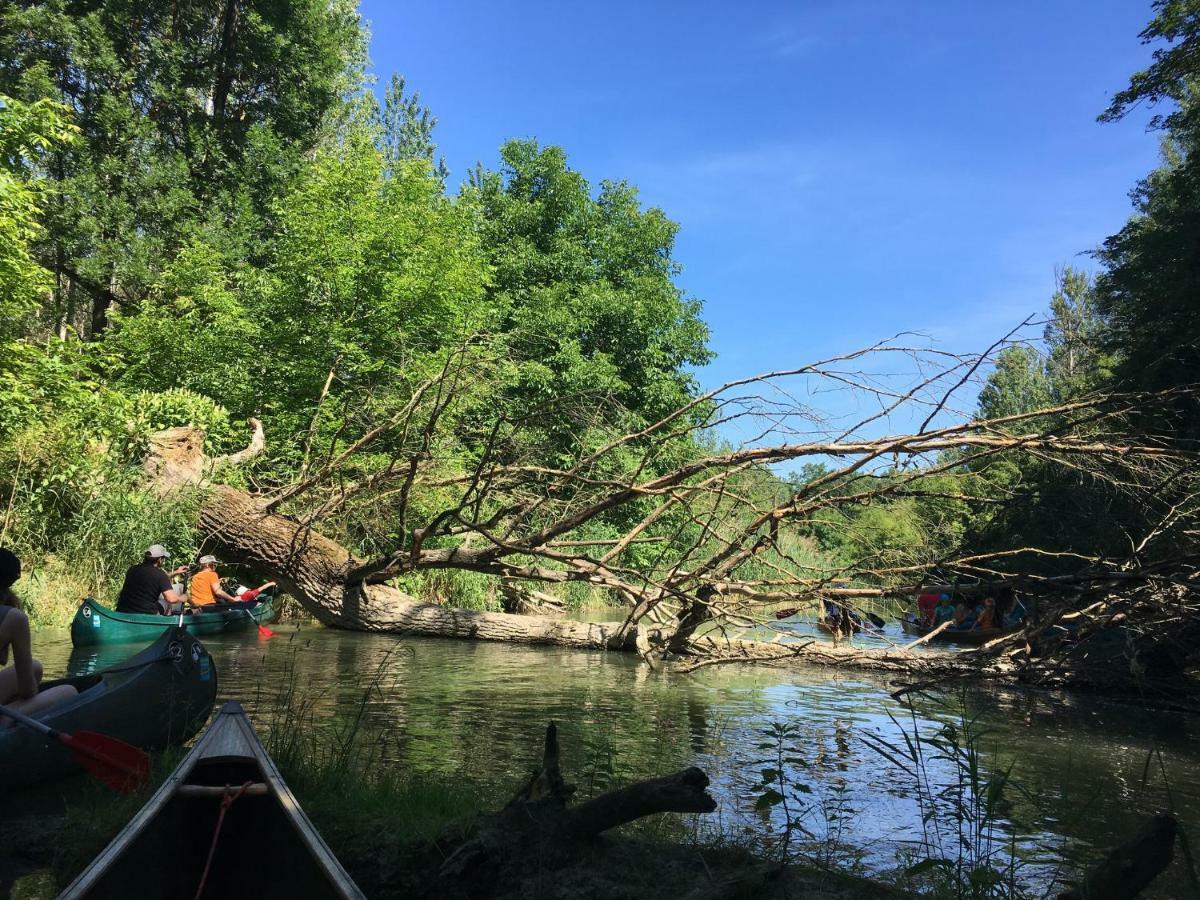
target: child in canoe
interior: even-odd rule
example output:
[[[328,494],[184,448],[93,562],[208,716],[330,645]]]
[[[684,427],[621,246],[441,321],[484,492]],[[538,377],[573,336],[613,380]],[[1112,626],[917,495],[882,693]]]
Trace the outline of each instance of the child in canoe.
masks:
[[[32,656],[30,627],[27,616],[20,608],[19,600],[11,588],[21,575],[20,560],[10,551],[0,547],[0,666],[7,666],[10,649],[13,657],[13,666],[0,669],[0,704],[31,715],[76,696],[77,691],[72,685],[62,685],[39,692],[43,671],[42,664]],[[11,724],[7,718],[0,716],[0,726]]]

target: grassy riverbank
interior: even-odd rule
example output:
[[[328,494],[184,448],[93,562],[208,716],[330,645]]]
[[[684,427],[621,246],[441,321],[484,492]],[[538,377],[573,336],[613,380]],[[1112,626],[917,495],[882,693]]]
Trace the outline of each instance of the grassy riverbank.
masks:
[[[432,886],[441,860],[440,843],[466,830],[475,816],[503,803],[503,792],[493,785],[342,773],[285,770],[284,774],[314,823],[359,886],[372,899],[440,895]],[[525,882],[497,896],[530,897],[661,898],[675,900],[724,885],[734,892],[723,896],[785,897],[820,891],[820,896],[845,898],[899,896],[905,893],[854,875],[812,865],[778,866],[727,840],[706,839],[678,817],[666,816],[637,824],[597,842],[570,865],[540,872],[535,864]],[[132,816],[171,769],[179,754],[157,759],[150,787],[132,796],[117,798],[95,784],[71,784],[67,801],[43,798],[42,808],[0,823],[0,842],[19,851],[0,858],[0,891],[11,884],[11,897],[29,900],[52,899],[93,858]]]

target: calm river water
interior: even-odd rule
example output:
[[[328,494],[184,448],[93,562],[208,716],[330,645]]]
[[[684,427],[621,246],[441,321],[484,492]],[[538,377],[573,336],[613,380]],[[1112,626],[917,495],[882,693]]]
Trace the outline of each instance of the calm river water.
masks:
[[[373,679],[379,684],[366,703],[366,727],[383,738],[387,764],[440,778],[467,776],[509,789],[534,766],[546,722],[558,722],[565,772],[585,796],[611,784],[699,765],[709,774],[721,808],[704,825],[751,837],[777,831],[782,815],[754,811],[759,774],[772,752],[759,748],[774,722],[792,726],[790,777],[812,791],[797,796],[807,806],[801,822],[817,838],[835,837],[864,851],[869,868],[891,868],[920,835],[926,795],[956,781],[954,768],[929,747],[925,753],[926,789],[873,748],[872,736],[903,747],[905,731],[931,737],[945,725],[973,719],[987,773],[1012,765],[1011,803],[1003,809],[1030,877],[1045,884],[1053,874],[1053,861],[1123,840],[1152,812],[1173,806],[1200,848],[1200,719],[1087,696],[974,691],[939,700],[919,698],[911,711],[890,697],[885,679],[813,669],[786,671],[744,666],[711,666],[687,675],[651,671],[629,655],[338,632],[308,625],[280,624],[269,641],[247,635],[208,640],[220,677],[220,699],[237,698],[265,724],[268,704],[289,677],[315,705],[317,722],[332,727],[353,713]],[[67,634],[41,632],[34,643],[49,673],[85,671],[129,656],[128,646],[73,654]],[[1156,897],[1192,897],[1184,867],[1178,857]],[[958,853],[952,811],[944,805],[929,827],[939,829],[945,855]]]

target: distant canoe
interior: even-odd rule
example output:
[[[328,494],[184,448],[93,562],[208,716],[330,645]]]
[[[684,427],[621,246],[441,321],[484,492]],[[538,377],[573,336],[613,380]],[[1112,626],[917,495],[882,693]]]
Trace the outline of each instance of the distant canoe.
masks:
[[[929,639],[933,642],[942,642],[972,645],[982,645],[996,638],[1020,631],[1020,628],[1010,629],[996,628],[964,630],[956,630],[952,628],[948,628]],[[922,637],[930,633],[933,629],[902,618],[901,623],[904,633],[917,637]]]
[[[104,644],[133,643],[153,640],[170,627],[179,624],[180,616],[117,612],[89,598],[83,601],[72,622],[71,635],[74,646],[81,647]],[[274,598],[269,596],[252,606],[229,605],[212,612],[198,613],[183,616],[183,626],[189,633],[199,636],[209,636],[253,630],[262,622],[268,621],[275,615]]]
[[[79,695],[34,717],[59,731],[69,733],[83,730],[98,732],[147,750],[183,744],[197,732],[211,713],[217,689],[217,674],[212,658],[198,640],[177,628],[171,628],[149,647],[117,665],[93,674],[42,683],[42,689],[68,683],[79,691]],[[0,795],[81,772],[70,751],[57,742],[23,727],[0,728]]]
[[[232,701],[225,703],[208,729],[150,800],[97,858],[70,884],[60,898],[194,897],[204,877],[204,898],[301,898],[339,900],[364,898],[299,805],[257,737],[240,703]],[[244,787],[242,795],[228,804],[206,879],[203,874],[224,798]]]
[[[847,636],[845,631],[832,624],[828,619],[821,619],[816,622],[817,628],[824,633],[837,637],[843,637]],[[852,626],[852,633],[855,634],[862,632],[862,626],[856,624]]]

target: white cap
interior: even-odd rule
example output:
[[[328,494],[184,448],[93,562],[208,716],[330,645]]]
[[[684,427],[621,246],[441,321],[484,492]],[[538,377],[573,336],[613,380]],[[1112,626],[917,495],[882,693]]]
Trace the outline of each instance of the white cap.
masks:
[[[150,546],[145,555],[153,559],[164,559],[169,558],[170,555],[164,547],[158,543]]]
[[[217,560],[215,556],[211,555],[205,555],[200,557],[198,561],[200,565],[216,564]]]

